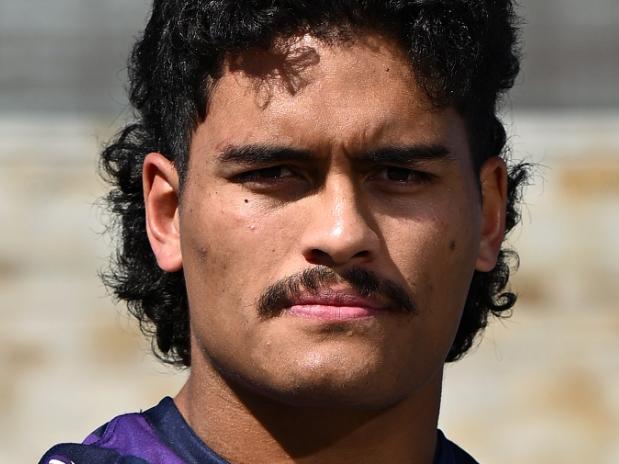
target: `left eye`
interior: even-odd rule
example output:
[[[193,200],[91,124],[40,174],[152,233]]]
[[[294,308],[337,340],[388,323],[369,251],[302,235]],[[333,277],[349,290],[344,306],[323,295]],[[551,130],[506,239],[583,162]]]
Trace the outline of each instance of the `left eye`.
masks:
[[[380,177],[386,180],[393,182],[401,183],[422,182],[428,181],[432,178],[430,174],[405,168],[397,167],[386,167],[380,171]]]

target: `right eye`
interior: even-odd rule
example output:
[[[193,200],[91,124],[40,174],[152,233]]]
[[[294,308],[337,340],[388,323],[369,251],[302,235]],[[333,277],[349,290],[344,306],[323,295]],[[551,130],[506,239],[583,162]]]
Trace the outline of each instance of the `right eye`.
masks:
[[[271,167],[253,170],[240,174],[236,176],[237,180],[242,183],[250,182],[265,183],[275,183],[287,178],[293,177],[294,173],[288,168],[284,166],[275,166]]]

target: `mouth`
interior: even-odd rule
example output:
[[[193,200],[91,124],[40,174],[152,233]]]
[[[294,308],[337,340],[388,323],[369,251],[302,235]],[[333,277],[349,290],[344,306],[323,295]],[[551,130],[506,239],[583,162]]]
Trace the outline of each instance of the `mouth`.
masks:
[[[363,268],[354,267],[337,274],[332,269],[322,266],[316,266],[279,280],[266,288],[256,302],[258,315],[264,320],[283,315],[323,321],[347,321],[375,318],[386,313],[414,314],[416,310],[413,300],[402,286]]]
[[[372,297],[363,297],[351,292],[333,291],[325,291],[317,294],[303,294],[293,298],[290,305],[284,309],[284,314],[291,316],[309,319],[314,319],[322,321],[342,321],[364,319],[375,317],[386,310],[385,306]]]

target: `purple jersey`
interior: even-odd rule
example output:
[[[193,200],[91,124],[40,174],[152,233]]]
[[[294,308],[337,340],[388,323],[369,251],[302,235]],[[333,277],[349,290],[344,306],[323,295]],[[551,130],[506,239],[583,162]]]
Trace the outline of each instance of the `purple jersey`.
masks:
[[[228,464],[228,462],[213,451],[196,435],[182,417],[171,398],[166,397],[156,406],[143,412],[118,416],[88,436],[82,444],[57,444],[44,455],[38,464]],[[438,437],[435,464],[476,464],[475,460],[448,439],[438,430]]]

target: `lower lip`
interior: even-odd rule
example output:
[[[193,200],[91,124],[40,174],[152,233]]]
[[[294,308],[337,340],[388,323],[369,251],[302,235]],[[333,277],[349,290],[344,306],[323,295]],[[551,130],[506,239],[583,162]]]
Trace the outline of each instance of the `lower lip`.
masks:
[[[298,317],[330,321],[340,321],[362,319],[373,317],[377,315],[380,311],[373,308],[353,306],[340,306],[318,305],[296,305],[289,307],[286,311],[287,314]]]

